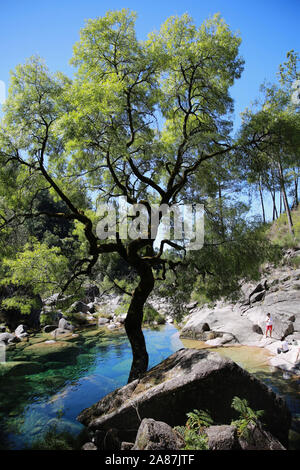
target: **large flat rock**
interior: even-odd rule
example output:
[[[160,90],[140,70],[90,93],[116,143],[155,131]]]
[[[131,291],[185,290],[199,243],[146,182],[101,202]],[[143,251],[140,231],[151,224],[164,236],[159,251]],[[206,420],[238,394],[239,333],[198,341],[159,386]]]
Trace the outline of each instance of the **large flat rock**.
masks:
[[[249,283],[242,286],[242,294],[241,303],[233,304],[226,302],[217,302],[213,307],[203,306],[192,310],[181,332],[181,338],[198,339],[203,341],[210,340],[209,335],[203,335],[201,328],[204,323],[208,325],[212,334],[216,333],[216,344],[222,344],[221,338],[229,334],[233,335],[230,342],[243,344],[258,343],[263,337],[261,333],[265,333],[266,323],[266,314],[270,311],[273,321],[272,337],[278,340],[300,331],[300,270],[286,266],[279,268],[272,268],[267,276],[257,284]],[[257,293],[250,295],[257,289]]]
[[[181,349],[147,372],[142,378],[124,386],[107,395],[95,405],[82,411],[77,420],[89,427],[91,431],[105,431],[112,428],[117,428],[121,437],[125,441],[129,431],[138,430],[141,418],[150,418],[167,423],[171,426],[186,424],[186,413],[195,409],[208,410],[216,424],[230,424],[231,420],[237,417],[231,405],[234,396],[247,399],[252,409],[265,409],[264,421],[268,429],[283,445],[287,446],[290,423],[290,413],[283,399],[278,396],[268,387],[228,358],[221,357],[219,354],[205,350]]]
[[[205,308],[196,309],[190,316],[181,332],[180,337],[192,339],[202,339],[198,331],[198,326],[206,322],[209,326],[211,331],[225,335],[232,334],[232,343],[244,343],[248,341],[259,341],[262,336],[253,331],[253,323],[246,316],[242,316],[240,311],[234,306],[229,304],[224,306],[217,306],[211,309]]]

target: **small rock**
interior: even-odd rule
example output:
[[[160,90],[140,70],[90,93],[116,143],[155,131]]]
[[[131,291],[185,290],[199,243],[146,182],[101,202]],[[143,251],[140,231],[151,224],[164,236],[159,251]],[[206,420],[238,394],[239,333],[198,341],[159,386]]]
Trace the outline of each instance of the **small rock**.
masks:
[[[122,314],[124,315],[120,315],[116,316],[116,319],[115,319],[117,323],[119,323],[124,324],[126,319],[127,314]]]
[[[0,342],[4,342],[6,344],[15,337],[14,336],[14,335],[10,333],[1,333],[0,336]]]
[[[94,443],[90,442],[87,443],[86,443],[82,446],[81,450],[97,450],[97,448]]]
[[[24,325],[22,324],[18,326],[15,331],[15,335],[18,337],[24,337],[28,335],[27,331],[27,327]]]
[[[226,333],[221,336],[211,340],[206,341],[206,344],[208,344],[211,346],[220,346],[229,342],[233,341],[234,339],[233,335],[229,334],[231,333]]]
[[[132,450],[161,450],[165,449],[174,450],[179,450],[185,446],[184,439],[167,424],[166,423],[149,418],[144,418],[141,423],[138,431],[135,443]]]
[[[72,331],[74,330],[74,326],[68,322],[65,318],[62,318],[59,320],[58,329],[60,329]]]
[[[264,430],[260,424],[255,426],[253,425],[249,425],[249,437],[246,439],[242,437],[239,438],[239,443],[242,450],[286,450],[284,446],[280,443],[278,439],[268,432],[269,431]]]
[[[121,450],[132,450],[132,449],[134,445],[134,443],[129,442],[125,442],[125,441],[121,443]]]
[[[256,324],[253,324],[252,329],[252,331],[258,334],[263,335],[263,332],[260,326]]]
[[[222,425],[218,426],[211,426],[205,430],[205,434],[207,435],[208,439],[208,446],[209,450],[234,450],[239,448],[237,437],[237,431],[235,426],[227,425]]]
[[[58,328],[54,330],[50,333],[53,337],[57,338],[55,337],[57,336],[66,334],[70,334],[70,330],[66,330],[61,328]]]
[[[186,305],[186,308],[189,310],[191,310],[195,308],[198,304],[198,302],[196,301],[194,301]]]
[[[88,309],[89,313],[95,313],[95,306],[93,302],[88,303],[87,305],[89,309],[89,311]]]

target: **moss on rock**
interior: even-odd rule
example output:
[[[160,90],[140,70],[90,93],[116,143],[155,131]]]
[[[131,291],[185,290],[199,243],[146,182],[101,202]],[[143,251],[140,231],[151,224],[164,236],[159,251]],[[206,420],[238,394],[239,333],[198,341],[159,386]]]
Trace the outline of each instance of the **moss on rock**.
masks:
[[[46,362],[60,360],[69,360],[70,356],[77,355],[79,348],[75,345],[68,342],[60,340],[52,343],[43,342],[32,344],[24,349],[23,348],[22,355],[25,361],[29,357],[31,361]]]
[[[42,365],[37,362],[15,361],[10,361],[12,362],[1,363],[0,366],[0,377],[15,376],[26,375],[38,373],[43,369]]]

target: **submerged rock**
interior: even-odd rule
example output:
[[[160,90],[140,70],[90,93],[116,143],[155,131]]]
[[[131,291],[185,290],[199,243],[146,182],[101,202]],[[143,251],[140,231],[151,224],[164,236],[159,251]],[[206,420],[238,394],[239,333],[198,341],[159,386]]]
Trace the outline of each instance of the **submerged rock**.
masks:
[[[71,343],[64,341],[57,341],[52,343],[44,342],[36,343],[24,348],[22,351],[22,356],[24,360],[29,359],[32,361],[45,362],[61,360],[66,362],[69,361],[71,356],[75,355],[79,352],[79,348],[75,345]]]
[[[286,446],[288,441],[288,434],[291,418],[290,413],[283,399],[278,396],[268,387],[228,358],[222,357],[216,353],[203,350],[181,349],[147,372],[142,377],[107,395],[95,405],[82,411],[78,418],[80,422],[88,426],[91,431],[99,430],[103,431],[113,428],[117,428],[122,441],[128,440],[128,429],[137,431],[140,425],[138,414],[142,419],[149,416],[158,421],[167,422],[170,426],[183,425],[186,421],[186,414],[194,409],[200,409],[207,410],[216,423],[229,424],[235,416],[231,404],[234,396],[247,399],[251,408],[265,410],[264,420],[270,432]]]
[[[8,362],[0,363],[0,377],[7,376],[16,376],[34,374],[40,372],[42,369],[42,365],[37,362],[15,361],[10,361],[12,362]]]

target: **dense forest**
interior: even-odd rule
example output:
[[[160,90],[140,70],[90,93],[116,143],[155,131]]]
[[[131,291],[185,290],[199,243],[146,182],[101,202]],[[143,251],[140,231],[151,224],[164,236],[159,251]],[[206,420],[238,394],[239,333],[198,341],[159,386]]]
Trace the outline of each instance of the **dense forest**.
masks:
[[[96,284],[102,293],[112,291],[124,294],[128,307],[125,328],[132,347],[133,359],[129,380],[133,380],[148,368],[148,356],[142,331],[143,309],[149,296],[154,293],[173,302],[175,319],[180,320],[184,304],[192,299],[204,304],[222,298],[237,298],[241,280],[258,279],[260,266],[268,260],[279,260],[282,248],[299,244],[300,238],[299,202],[300,132],[299,97],[299,54],[293,50],[287,51],[286,60],[280,64],[274,82],[262,84],[260,97],[242,114],[242,126],[233,133],[233,101],[229,90],[243,73],[244,61],[238,52],[241,40],[218,14],[197,27],[190,16],[171,17],[144,41],[136,39],[135,14],[123,9],[87,22],[74,49],[72,61],[75,71],[73,80],[59,72],[52,73],[42,59],[35,56],[12,71],[8,97],[3,108],[0,131],[0,228],[1,314],[6,318],[15,311],[30,315],[39,301],[56,293],[80,300],[87,285]],[[188,251],[179,240],[163,238],[158,245],[150,229],[152,204],[203,204],[205,216],[205,240],[201,250]],[[96,229],[101,217],[96,210],[99,204],[108,202],[117,209],[118,196],[125,196],[132,209],[131,221],[138,217],[137,204],[144,204],[148,214],[148,236],[124,240],[117,230],[114,238],[98,239]],[[261,213],[251,212],[253,201],[260,201]]]

